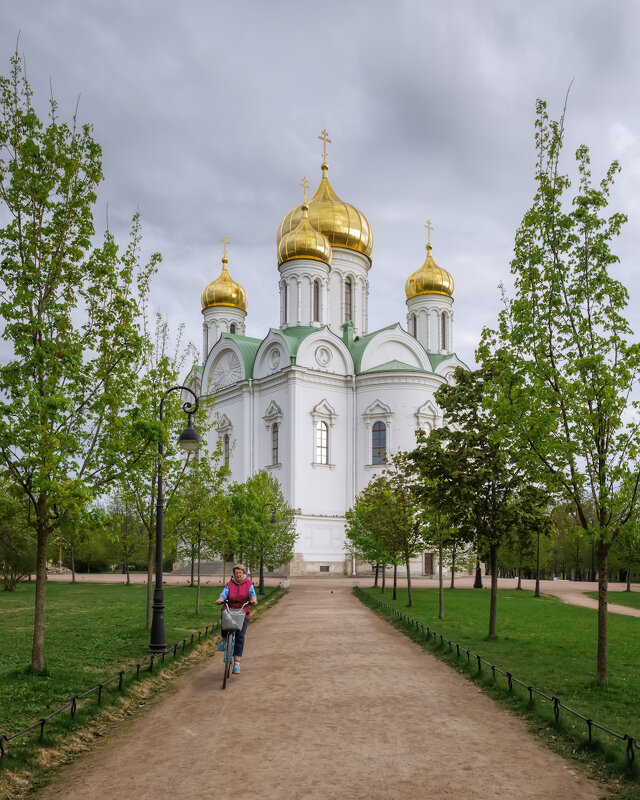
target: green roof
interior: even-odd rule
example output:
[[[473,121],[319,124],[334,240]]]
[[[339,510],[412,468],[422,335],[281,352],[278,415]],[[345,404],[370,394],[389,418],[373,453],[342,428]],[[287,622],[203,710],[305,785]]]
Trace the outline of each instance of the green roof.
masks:
[[[366,348],[370,342],[375,336],[384,331],[393,329],[399,326],[396,323],[374,332],[355,338],[349,348],[350,349],[354,364],[354,370],[356,374],[360,373],[360,369],[363,355]]]
[[[271,331],[281,336],[287,344],[289,351],[291,364],[295,364],[297,353],[302,342],[306,338],[310,335],[319,331],[326,327],[319,328],[311,326],[295,326],[284,329],[270,328]]]
[[[401,361],[395,359],[368,369],[360,374],[365,374],[383,372],[401,371],[422,372],[427,372],[419,367],[413,366]]]
[[[455,354],[441,354],[427,353],[433,370],[435,372],[439,364],[446,360],[450,359]]]
[[[263,341],[258,339],[235,334],[225,333],[221,334],[221,338],[225,338],[233,341],[238,346],[244,362],[245,372],[245,379],[252,378],[255,359],[259,348]]]

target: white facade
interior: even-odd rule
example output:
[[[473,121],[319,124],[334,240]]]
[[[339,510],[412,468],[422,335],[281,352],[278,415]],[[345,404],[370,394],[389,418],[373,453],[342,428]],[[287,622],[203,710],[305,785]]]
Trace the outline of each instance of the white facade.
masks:
[[[277,476],[288,502],[296,511],[298,538],[290,573],[351,572],[352,565],[344,550],[345,512],[374,475],[384,469],[381,443],[386,454],[414,448],[416,428],[432,429],[443,423],[433,395],[462,363],[452,351],[453,333],[452,297],[432,292],[408,299],[408,332],[398,324],[368,334],[369,257],[354,249],[332,245],[331,263],[300,256],[279,265],[279,270],[280,316],[279,325],[260,340],[244,336],[244,315],[205,309],[205,351],[200,390],[204,395],[215,391],[216,423],[209,434],[212,446],[219,439],[227,443],[232,481],[243,481],[263,467]],[[236,334],[227,332],[231,320],[237,323]]]

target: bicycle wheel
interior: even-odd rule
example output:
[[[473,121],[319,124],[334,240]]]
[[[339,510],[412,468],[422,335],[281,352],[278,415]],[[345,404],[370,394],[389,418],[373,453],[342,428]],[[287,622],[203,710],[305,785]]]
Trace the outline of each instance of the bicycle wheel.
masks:
[[[225,658],[224,666],[223,687],[225,690],[228,677],[230,676],[234,660],[235,631],[230,631],[226,637]]]

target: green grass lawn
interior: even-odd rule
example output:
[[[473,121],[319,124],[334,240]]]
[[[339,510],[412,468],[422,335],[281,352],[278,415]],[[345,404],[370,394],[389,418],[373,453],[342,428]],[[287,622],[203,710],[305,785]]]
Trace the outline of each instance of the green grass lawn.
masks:
[[[118,671],[146,658],[150,635],[145,626],[146,585],[105,585],[82,583],[75,584],[51,582],[47,586],[47,604],[45,650],[47,674],[40,676],[29,675],[33,630],[34,584],[23,583],[13,592],[0,592],[0,733],[12,734],[62,705],[71,695],[80,693],[115,675]],[[164,592],[167,643],[171,645],[217,621],[220,610],[213,604],[221,589],[217,586],[201,587],[200,616],[194,614],[196,590],[186,586],[174,587],[166,586]]]
[[[397,602],[392,601],[389,588],[382,596],[378,588],[367,591],[468,649],[505,671],[550,695],[559,697],[562,703],[604,726],[622,734],[628,733],[640,740],[640,619],[609,614],[609,684],[601,686],[595,681],[597,620],[595,611],[568,605],[548,595],[535,599],[531,591],[500,590],[498,602],[498,639],[488,640],[489,590],[445,589],[445,619],[438,620],[438,595],[435,589],[414,589],[414,608],[407,608],[407,590],[399,590]],[[574,724],[577,736],[586,735],[586,724],[567,717],[569,729]],[[624,744],[615,745],[624,757]],[[500,682],[506,687],[506,679],[498,678]],[[492,674],[486,667],[487,678]]]
[[[616,592],[608,591],[608,597],[609,603],[627,606],[634,608],[640,609],[640,592],[635,591],[629,592],[622,591],[620,592]],[[598,592],[586,592],[587,596],[597,599],[598,597]]]

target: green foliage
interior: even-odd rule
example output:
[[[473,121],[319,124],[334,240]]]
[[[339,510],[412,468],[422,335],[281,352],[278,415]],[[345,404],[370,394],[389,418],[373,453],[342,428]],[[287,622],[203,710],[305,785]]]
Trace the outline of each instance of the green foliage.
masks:
[[[137,416],[129,411],[135,396],[136,368],[144,344],[139,322],[139,306],[159,258],[155,256],[144,267],[139,265],[140,225],[136,215],[128,247],[121,252],[109,230],[98,245],[92,216],[97,187],[102,178],[101,149],[93,139],[90,125],[60,123],[56,103],[52,98],[47,123],[40,121],[32,104],[32,92],[16,52],[9,75],[0,77],[0,197],[5,225],[0,231],[0,313],[4,321],[3,338],[10,344],[10,357],[0,368],[0,460],[11,481],[23,491],[31,507],[30,520],[37,533],[36,600],[32,670],[43,671],[46,561],[48,538],[65,516],[83,509],[143,451],[147,443],[139,436]]]
[[[199,457],[189,463],[168,512],[167,519],[178,544],[178,554],[190,557],[192,563],[197,562],[197,576],[196,613],[199,613],[200,599],[200,561],[204,558],[224,553],[228,540],[226,528],[230,511],[230,501],[224,490],[229,473],[228,466],[223,463],[222,443],[218,442],[215,453],[209,454],[206,448],[202,448]]]
[[[259,565],[261,560],[269,570],[274,570],[291,561],[297,536],[293,510],[285,500],[278,480],[263,469],[241,484],[233,484],[229,489],[231,512],[228,523],[235,537],[235,554],[245,561],[250,570],[254,571]],[[273,506],[275,521],[271,522]]]
[[[639,480],[638,402],[630,399],[637,384],[640,361],[640,344],[634,341],[625,314],[628,292],[610,271],[618,260],[610,247],[627,218],[620,212],[605,216],[613,180],[620,167],[614,161],[598,185],[592,183],[589,150],[583,145],[576,152],[578,190],[570,200],[566,197],[572,183],[559,164],[563,142],[564,113],[558,122],[549,120],[545,102],[538,101],[536,125],[536,194],[517,232],[511,270],[514,280],[514,297],[506,297],[496,330],[485,330],[477,356],[493,377],[487,395],[507,446],[533,480],[544,482],[550,493],[574,505],[581,527],[595,542],[600,583],[600,603],[597,668],[599,681],[607,681],[606,582],[610,546],[637,508]]]
[[[479,554],[489,560],[492,581],[489,632],[490,639],[497,635],[497,607],[498,549],[507,545],[523,551],[532,531],[546,532],[548,524],[542,510],[543,498],[537,489],[526,484],[522,472],[513,461],[510,451],[501,445],[496,434],[496,419],[483,402],[489,375],[480,370],[471,372],[458,368],[454,376],[455,383],[441,386],[436,395],[437,402],[444,410],[447,426],[433,431],[427,437],[421,430],[418,434],[418,447],[410,456],[421,477],[417,490],[427,506],[446,514],[463,541],[475,541]]]
[[[4,481],[0,481],[0,568],[4,581],[4,591],[14,591],[17,585],[32,572],[35,566],[35,550],[36,544],[33,530],[29,526],[24,501],[11,485]]]

